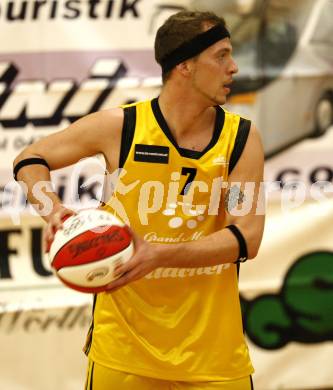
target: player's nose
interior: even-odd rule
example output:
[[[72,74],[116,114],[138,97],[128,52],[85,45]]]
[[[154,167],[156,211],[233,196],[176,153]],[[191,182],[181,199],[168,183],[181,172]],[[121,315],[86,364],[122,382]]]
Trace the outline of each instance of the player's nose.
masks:
[[[238,72],[238,66],[234,59],[232,58],[234,57],[231,57],[230,68],[230,73],[234,74]]]

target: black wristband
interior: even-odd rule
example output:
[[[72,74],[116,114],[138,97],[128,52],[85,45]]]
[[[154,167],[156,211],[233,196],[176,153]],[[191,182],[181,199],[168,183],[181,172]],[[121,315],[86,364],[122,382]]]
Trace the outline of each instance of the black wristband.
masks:
[[[225,227],[227,228],[233,233],[237,240],[239,245],[239,256],[237,260],[233,263],[240,263],[245,262],[248,258],[248,256],[247,245],[244,237],[240,230],[234,225],[229,225]]]
[[[50,168],[47,162],[42,158],[29,158],[22,160],[18,163],[15,166],[13,171],[14,175],[14,178],[17,182],[17,176],[18,172],[22,167],[30,165],[43,165],[47,167],[50,171]]]

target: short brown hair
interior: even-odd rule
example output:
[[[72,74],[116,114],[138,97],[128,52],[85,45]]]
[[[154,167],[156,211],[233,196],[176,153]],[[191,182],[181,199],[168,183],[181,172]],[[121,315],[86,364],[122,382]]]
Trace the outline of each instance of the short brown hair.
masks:
[[[181,11],[169,17],[161,27],[158,30],[156,35],[154,49],[155,47],[155,59],[160,66],[163,59],[174,50],[185,42],[190,40],[199,34],[204,31],[204,24],[207,23],[214,25],[221,25],[225,28],[225,20],[222,18],[211,12]],[[162,70],[162,76],[163,84],[169,77],[171,71],[164,73]]]

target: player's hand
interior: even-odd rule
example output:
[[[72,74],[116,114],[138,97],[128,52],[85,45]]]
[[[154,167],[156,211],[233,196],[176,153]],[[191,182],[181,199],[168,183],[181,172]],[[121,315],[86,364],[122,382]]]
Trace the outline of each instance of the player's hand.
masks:
[[[116,267],[114,273],[116,275],[122,275],[118,278],[107,285],[106,292],[112,292],[129,283],[140,279],[160,266],[159,257],[160,259],[160,252],[157,247],[160,245],[148,243],[139,237],[130,229],[129,229],[133,237],[134,245],[134,255],[125,263]]]
[[[51,213],[47,224],[44,229],[43,234],[43,240],[45,251],[48,252],[53,241],[55,234],[57,230],[62,229],[63,225],[63,221],[68,217],[76,214],[76,212],[63,206],[59,204],[55,206]]]

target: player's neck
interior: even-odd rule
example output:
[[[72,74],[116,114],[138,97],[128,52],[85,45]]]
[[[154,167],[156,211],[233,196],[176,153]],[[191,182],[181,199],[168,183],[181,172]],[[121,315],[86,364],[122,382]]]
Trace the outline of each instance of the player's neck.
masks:
[[[203,128],[212,128],[215,118],[215,110],[205,102],[200,101],[185,93],[172,89],[171,91],[169,87],[165,87],[164,86],[159,98],[159,104],[162,112],[175,138],[180,138],[184,135],[190,133],[194,135],[196,133],[201,133]]]

